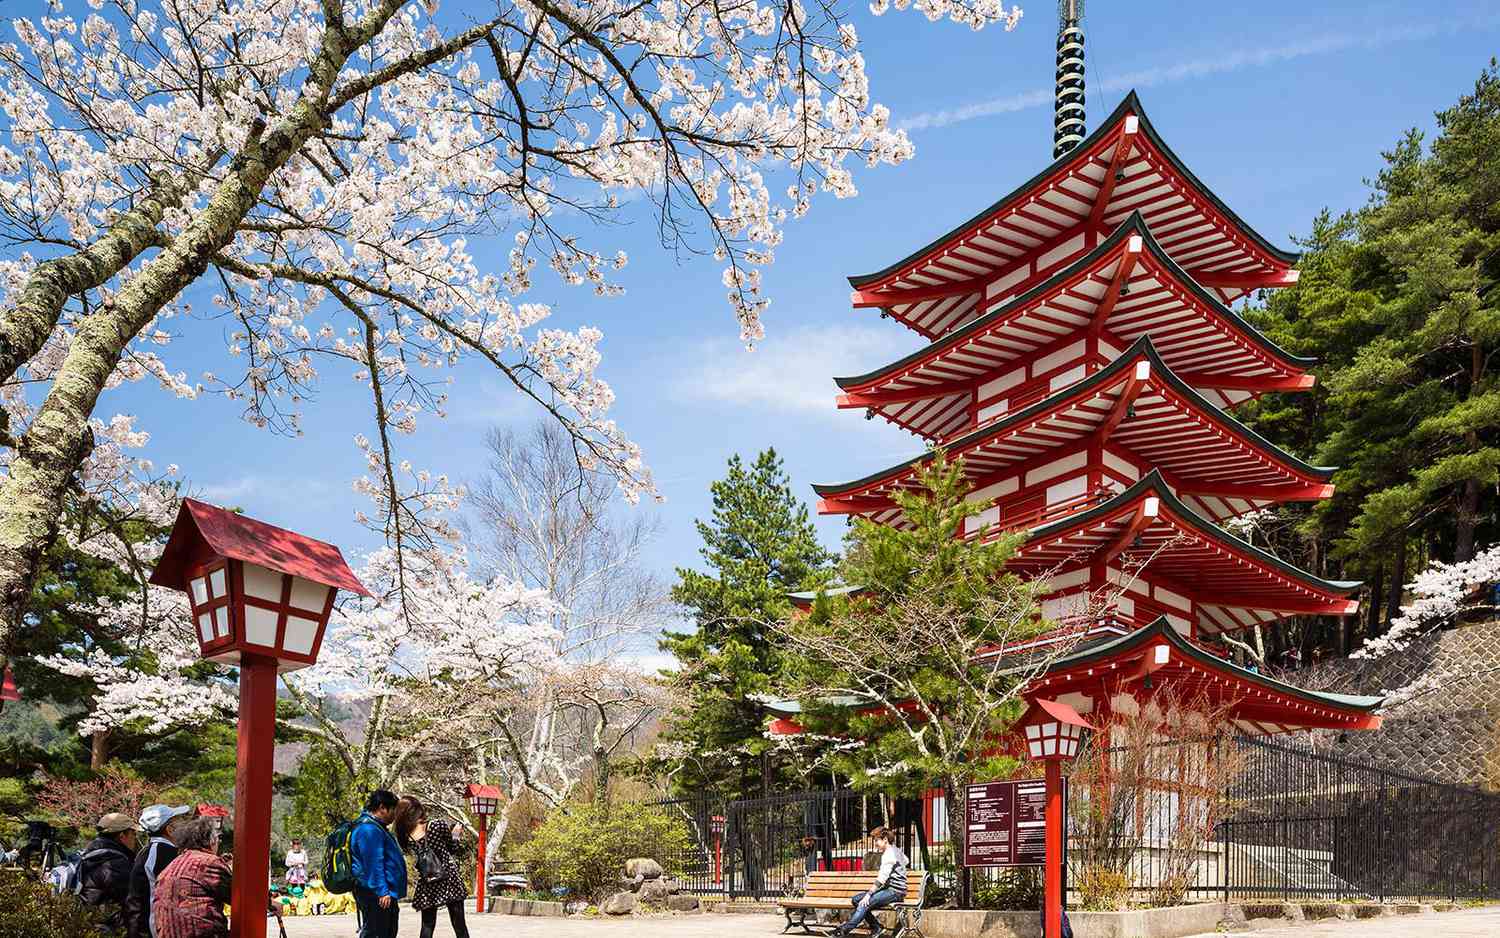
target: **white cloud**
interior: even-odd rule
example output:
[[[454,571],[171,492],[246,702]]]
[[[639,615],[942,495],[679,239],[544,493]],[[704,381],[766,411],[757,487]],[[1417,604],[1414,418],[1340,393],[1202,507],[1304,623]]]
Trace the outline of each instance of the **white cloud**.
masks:
[[[1148,68],[1113,77],[1089,86],[1089,90],[1114,93],[1176,83],[1249,68],[1260,68],[1295,59],[1332,54],[1352,49],[1372,49],[1402,42],[1420,41],[1439,35],[1495,25],[1500,19],[1489,15],[1441,24],[1417,24],[1360,34],[1332,34],[1271,46],[1259,46],[1226,51],[1220,55]],[[1043,88],[949,108],[917,114],[899,123],[900,128],[913,131],[945,127],[975,119],[1051,105],[1055,94],[1052,88]]]
[[[831,378],[866,372],[911,352],[923,343],[919,336],[888,324],[883,327],[872,323],[834,326],[808,326],[772,331],[769,337],[748,352],[742,344],[716,340],[704,342],[692,357],[697,364],[674,383],[674,393],[679,399],[720,401],[785,413],[838,417],[835,400],[838,389]]]

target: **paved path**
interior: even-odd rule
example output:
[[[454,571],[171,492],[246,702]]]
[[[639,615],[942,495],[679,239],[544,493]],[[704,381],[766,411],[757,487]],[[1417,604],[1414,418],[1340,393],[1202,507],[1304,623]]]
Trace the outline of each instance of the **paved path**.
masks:
[[[1500,904],[1448,912],[1393,916],[1351,921],[1334,919],[1295,923],[1247,932],[1233,932],[1231,938],[1497,938],[1500,934]],[[1226,938],[1221,933],[1192,938]]]
[[[594,919],[567,919],[502,915],[473,915],[471,909],[467,919],[471,938],[776,938],[785,922],[781,917],[761,914],[703,914],[648,918]],[[349,916],[290,917],[285,920],[288,938],[355,938],[355,917]],[[420,927],[420,916],[404,906],[401,911],[400,934],[403,938],[417,938]],[[440,912],[434,938],[452,938],[453,932],[445,912]],[[268,936],[276,938],[275,924],[271,921]]]
[[[468,916],[471,938],[775,938],[781,931],[781,920],[776,916],[743,914],[729,915],[708,914],[678,917],[581,920],[494,915]],[[1500,906],[1491,906],[1452,912],[1386,917],[1354,921],[1326,920],[1231,934],[1230,938],[1497,938],[1500,934]],[[355,921],[353,915],[286,919],[288,938],[355,938]],[[420,918],[403,907],[400,932],[404,938],[417,938]],[[440,916],[435,938],[451,938],[452,932],[445,915]],[[1195,938],[1226,938],[1213,933]],[[269,933],[275,938],[274,922]]]

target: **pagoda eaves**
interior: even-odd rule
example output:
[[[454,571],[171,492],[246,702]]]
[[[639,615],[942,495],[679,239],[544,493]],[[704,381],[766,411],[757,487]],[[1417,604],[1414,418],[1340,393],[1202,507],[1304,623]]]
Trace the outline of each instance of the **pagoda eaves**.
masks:
[[[907,356],[864,375],[834,378],[844,393],[837,401],[841,408],[866,408],[926,438],[941,439],[1040,398],[1108,361],[1137,338],[1150,334],[1161,356],[1184,381],[1200,389],[1219,407],[1231,406],[1263,392],[1311,388],[1313,377],[1305,372],[1316,360],[1290,355],[1193,280],[1162,248],[1138,213],[1133,213],[1111,236],[1044,281]]]
[[[1178,632],[1163,617],[1125,635],[1082,644],[1049,665],[1043,674],[1031,680],[1025,691],[1027,697],[1043,696],[1068,702],[1084,713],[1097,713],[1119,694],[1141,695],[1148,680],[1154,690],[1174,686],[1188,699],[1205,698],[1211,706],[1228,708],[1227,718],[1239,732],[1249,735],[1266,735],[1314,729],[1359,730],[1379,728],[1382,719],[1377,712],[1385,703],[1384,698],[1326,693],[1303,689],[1231,663],[1211,653]]]
[[[1102,493],[1081,510],[1033,527],[1008,567],[1024,577],[1047,580],[1043,614],[1054,620],[1105,615],[1139,625],[1165,614],[1180,631],[1196,636],[1238,630],[1296,615],[1349,615],[1358,611],[1359,601],[1349,598],[1362,584],[1358,581],[1327,580],[1296,567],[1207,521],[1176,498],[1159,472],[1152,472],[1122,493]],[[1102,600],[1115,605],[1110,611],[1094,608]]]
[[[1148,120],[1133,91],[1093,134],[1028,182],[914,254],[878,272],[849,278],[854,306],[877,307],[928,338],[940,336],[1026,289],[1088,250],[1134,212],[1140,212],[1167,252],[1200,284],[1216,291],[1222,300],[1229,303],[1256,289],[1287,285],[1296,281],[1295,254],[1275,247],[1231,211],[1170,150]]]
[[[947,455],[961,458],[976,500],[994,498],[998,505],[984,514],[983,523],[1011,528],[1051,507],[1059,511],[1087,492],[1132,485],[1153,468],[1159,470],[1178,494],[1207,517],[1221,520],[1281,502],[1331,497],[1333,468],[1312,466],[1283,450],[1220,410],[1168,368],[1149,337],[1142,337],[1094,374],[1053,394],[947,442]],[[903,524],[901,514],[891,497],[896,490],[916,488],[919,468],[934,457],[929,452],[846,484],[815,485],[821,513],[863,514],[880,523]]]

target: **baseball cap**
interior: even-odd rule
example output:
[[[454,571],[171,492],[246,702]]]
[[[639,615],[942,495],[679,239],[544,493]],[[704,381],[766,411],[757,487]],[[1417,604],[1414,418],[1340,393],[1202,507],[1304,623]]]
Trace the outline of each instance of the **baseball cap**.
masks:
[[[96,827],[102,833],[119,833],[128,831],[141,830],[140,825],[132,818],[124,813],[112,812],[102,816],[97,823]]]
[[[142,811],[140,818],[140,826],[146,831],[154,833],[161,830],[172,819],[192,812],[193,808],[187,805],[177,806],[162,804],[153,804]]]

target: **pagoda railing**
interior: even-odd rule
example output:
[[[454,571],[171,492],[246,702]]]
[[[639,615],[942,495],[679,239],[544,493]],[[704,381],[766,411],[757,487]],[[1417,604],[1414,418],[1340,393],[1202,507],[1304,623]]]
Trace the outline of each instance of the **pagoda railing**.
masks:
[[[1002,531],[1031,530],[1095,507],[1106,502],[1117,494],[1113,489],[1100,486],[1091,489],[1079,495],[1048,504],[1040,505],[1008,513],[1002,506],[999,522],[995,527]]]

